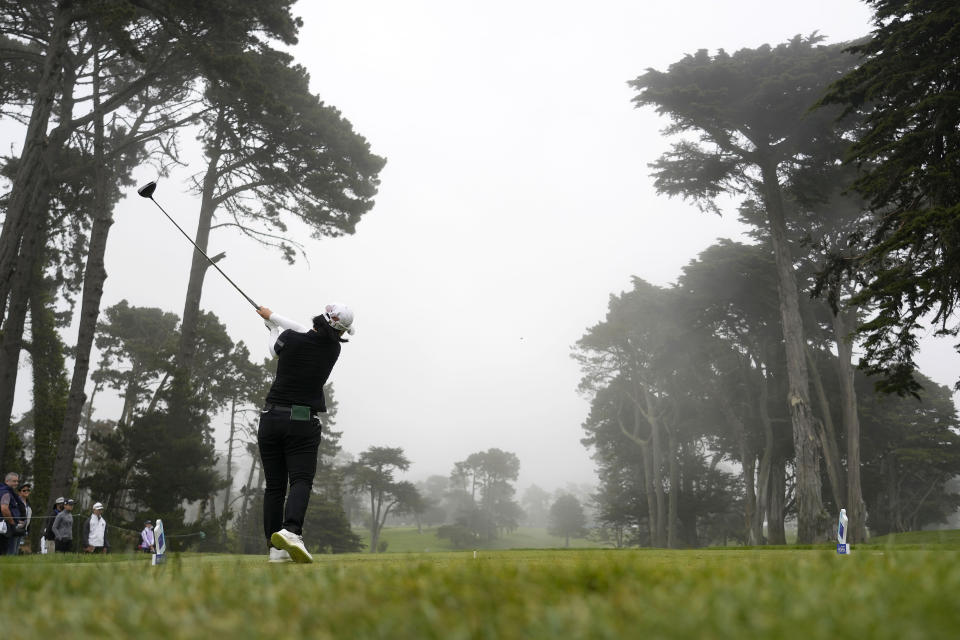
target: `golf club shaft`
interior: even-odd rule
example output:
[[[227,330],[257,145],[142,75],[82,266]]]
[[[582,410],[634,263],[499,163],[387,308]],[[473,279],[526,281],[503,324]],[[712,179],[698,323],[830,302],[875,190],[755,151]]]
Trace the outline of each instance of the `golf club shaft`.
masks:
[[[259,309],[259,305],[255,302],[241,290],[237,284],[232,281],[209,257],[165,210],[150,194],[149,198],[174,225],[181,233],[210,264],[256,309]]]

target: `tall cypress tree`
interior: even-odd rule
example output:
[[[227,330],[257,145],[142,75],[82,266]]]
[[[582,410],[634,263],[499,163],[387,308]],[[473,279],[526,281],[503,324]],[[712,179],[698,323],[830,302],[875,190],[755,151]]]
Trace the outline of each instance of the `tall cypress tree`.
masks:
[[[704,209],[720,212],[715,199],[722,194],[748,194],[762,204],[765,225],[774,250],[789,387],[786,402],[793,426],[798,505],[798,540],[807,544],[828,536],[829,519],[823,507],[819,471],[820,453],[811,405],[805,341],[794,262],[797,250],[788,236],[789,205],[783,182],[792,168],[818,147],[835,146],[840,134],[830,113],[807,113],[834,77],[852,68],[856,60],[837,46],[819,46],[820,37],[797,37],[785,44],[740,50],[731,55],[722,50],[712,57],[704,49],[671,65],[666,73],[651,69],[630,83],[638,92],[633,102],[638,106],[652,106],[672,121],[667,133],[697,135],[699,142],[679,141],[653,165],[657,192],[691,199]]]
[[[853,187],[870,203],[874,216],[851,236],[852,243],[865,243],[865,249],[852,256],[837,252],[824,277],[834,281],[855,277],[863,288],[853,301],[876,311],[856,331],[865,338],[862,362],[868,372],[881,376],[877,387],[886,392],[915,393],[921,388],[913,376],[919,335],[926,318],[932,316],[940,334],[957,336],[960,324],[954,312],[960,299],[960,73],[960,3],[950,0],[866,0],[875,10],[872,37],[849,50],[863,58],[861,64],[834,84],[821,103],[845,105],[847,112],[856,112],[864,118],[864,126],[847,157],[862,172]]]

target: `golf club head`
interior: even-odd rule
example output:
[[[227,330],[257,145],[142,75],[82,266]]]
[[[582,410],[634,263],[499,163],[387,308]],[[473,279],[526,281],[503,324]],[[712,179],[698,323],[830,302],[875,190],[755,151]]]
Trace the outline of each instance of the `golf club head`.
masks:
[[[147,198],[151,198],[156,189],[157,185],[155,181],[151,181],[146,184],[138,189],[138,194],[142,197]]]

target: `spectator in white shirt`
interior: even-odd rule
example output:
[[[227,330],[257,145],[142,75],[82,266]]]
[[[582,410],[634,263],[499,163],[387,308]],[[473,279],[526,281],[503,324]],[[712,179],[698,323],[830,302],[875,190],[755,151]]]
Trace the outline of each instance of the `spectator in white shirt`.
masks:
[[[84,521],[81,536],[81,546],[86,553],[107,553],[109,550],[109,544],[107,536],[107,524],[103,516],[103,504],[97,501],[92,507],[93,513],[88,519]]]

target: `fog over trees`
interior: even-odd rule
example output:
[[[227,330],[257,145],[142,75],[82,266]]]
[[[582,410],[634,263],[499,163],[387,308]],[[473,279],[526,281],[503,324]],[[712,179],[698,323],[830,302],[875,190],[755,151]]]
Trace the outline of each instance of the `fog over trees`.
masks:
[[[497,405],[497,398],[478,397],[451,416],[441,453],[449,471],[421,477],[401,435],[354,452],[343,450],[333,384],[305,532],[307,545],[324,552],[387,551],[384,528],[401,525],[429,530],[454,549],[493,545],[527,527],[607,545],[681,548],[721,544],[821,543],[832,537],[838,511],[847,509],[850,541],[944,524],[960,507],[960,422],[950,388],[937,384],[917,364],[919,340],[931,322],[939,335],[957,339],[960,270],[960,6],[950,1],[869,0],[873,30],[856,41],[829,44],[819,32],[727,52],[710,42],[659,70],[638,59],[623,103],[659,115],[665,128],[647,181],[665,201],[676,197],[708,215],[732,216],[748,230],[744,238],[720,238],[693,256],[669,284],[636,272],[570,347],[589,412],[582,424],[582,445],[596,465],[595,486],[519,484],[523,460],[511,438],[453,449],[462,415]],[[293,0],[143,3],[131,1],[26,3],[0,0],[0,116],[23,141],[0,160],[0,471],[15,470],[33,482],[33,511],[48,513],[57,495],[102,502],[115,526],[137,530],[145,517],[163,518],[178,547],[260,554],[263,475],[256,446],[256,422],[275,367],[229,330],[225,316],[201,305],[209,261],[192,251],[183,296],[160,308],[104,299],[107,247],[120,199],[136,187],[134,173],[145,166],[162,178],[184,169],[185,147],[198,144],[203,163],[190,168],[197,220],[192,237],[202,251],[215,250],[214,237],[241,236],[274,252],[284,268],[309,258],[307,241],[337,242],[375,213],[387,160],[312,83],[307,61],[291,52],[305,29]],[[513,308],[474,308],[489,330],[459,337],[514,352],[535,341],[511,324]],[[436,290],[430,300],[410,300],[392,321],[424,334],[440,324],[450,291]],[[419,382],[371,360],[368,373],[408,388]],[[460,347],[440,342],[411,356],[428,362]],[[498,270],[498,247],[489,247],[482,270]],[[389,409],[407,416],[430,408],[414,402]],[[384,274],[403,265],[376,264],[384,290],[395,285]],[[313,259],[332,269],[353,269],[318,252]],[[143,288],[170,277],[168,273],[144,273]],[[108,393],[120,399],[113,415],[99,404]],[[411,251],[404,260],[444,263]],[[471,149],[450,148],[447,163]],[[427,234],[414,225],[403,234]]]
[[[913,361],[919,319],[932,312],[942,334],[958,335],[952,312],[957,297],[949,275],[960,210],[953,188],[958,166],[948,150],[960,139],[955,110],[957,83],[927,61],[909,63],[900,43],[914,48],[934,37],[934,60],[955,72],[958,41],[950,26],[959,15],[956,5],[934,2],[908,11],[902,3],[878,1],[874,35],[859,43],[824,46],[819,36],[798,36],[778,46],[689,55],[662,72],[651,69],[631,82],[638,108],[651,106],[671,120],[665,133],[681,138],[651,167],[658,192],[693,200],[702,210],[721,214],[718,197],[734,196],[741,220],[755,228],[753,247],[724,242],[704,251],[672,288],[655,287],[635,277],[633,290],[611,298],[607,319],[585,333],[575,352],[584,372],[582,388],[594,398],[585,440],[602,467],[601,513],[619,541],[628,526],[643,544],[674,546],[713,543],[715,514],[697,506],[701,492],[731,493],[726,504],[740,503],[744,525],[738,536],[744,543],[784,543],[784,517],[796,516],[798,543],[830,539],[831,513],[848,509],[851,542],[864,541],[867,527],[878,534],[945,522],[959,501],[946,483],[959,470],[957,416],[948,390],[924,379]],[[905,476],[924,477],[922,494],[903,495],[898,481]],[[857,336],[865,337],[860,372],[851,365]],[[894,81],[906,68],[920,73],[907,87]],[[618,460],[628,442],[640,449],[637,459]],[[720,458],[738,462],[739,474],[722,471]],[[869,476],[870,469],[882,469],[883,487]],[[785,441],[782,422],[790,422],[792,439]],[[629,502],[642,488],[647,500]],[[880,425],[897,423],[893,433]],[[642,474],[624,473],[638,465]]]

